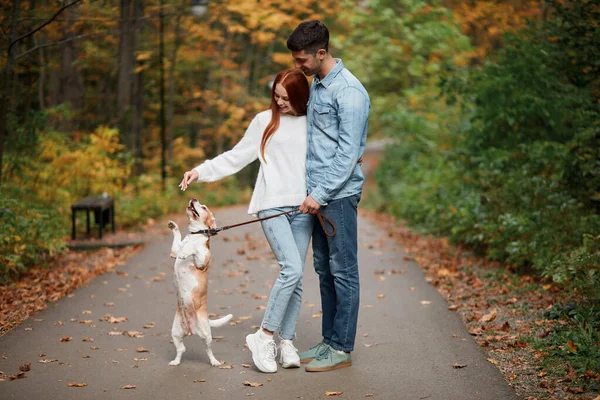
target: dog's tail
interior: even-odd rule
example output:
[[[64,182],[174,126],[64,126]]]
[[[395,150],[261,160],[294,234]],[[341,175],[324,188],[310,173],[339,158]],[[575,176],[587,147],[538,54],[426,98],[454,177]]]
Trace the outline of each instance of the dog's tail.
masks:
[[[229,322],[232,318],[233,317],[232,314],[229,314],[221,318],[214,320],[209,320],[209,324],[211,328],[216,327],[220,327],[224,325]]]

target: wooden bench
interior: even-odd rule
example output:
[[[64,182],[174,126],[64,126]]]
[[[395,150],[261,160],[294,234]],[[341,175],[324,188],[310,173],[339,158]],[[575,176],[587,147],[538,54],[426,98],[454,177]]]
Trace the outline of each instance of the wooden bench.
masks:
[[[112,226],[112,232],[115,233],[114,214],[114,199],[109,196],[101,196],[97,197],[91,196],[78,201],[71,206],[72,212],[72,239],[75,240],[76,236],[76,212],[80,210],[86,211],[87,219],[87,234],[90,235],[90,211],[93,211],[95,216],[95,221],[98,228],[98,238],[102,240],[103,229],[104,225],[110,222]]]

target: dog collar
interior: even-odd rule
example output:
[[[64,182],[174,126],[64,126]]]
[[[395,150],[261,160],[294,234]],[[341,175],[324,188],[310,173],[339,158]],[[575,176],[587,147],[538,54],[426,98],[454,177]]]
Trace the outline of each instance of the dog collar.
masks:
[[[190,234],[204,234],[210,236],[216,235],[224,228],[213,228],[211,229],[206,229],[193,232],[190,232]]]

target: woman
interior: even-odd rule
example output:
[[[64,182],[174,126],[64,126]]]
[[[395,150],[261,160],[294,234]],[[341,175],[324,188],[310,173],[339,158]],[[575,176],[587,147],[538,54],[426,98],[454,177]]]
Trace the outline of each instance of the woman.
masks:
[[[305,173],[305,163],[307,144],[307,131],[306,112],[309,93],[309,86],[306,78],[300,70],[286,69],[278,74],[274,80],[270,110],[264,111],[255,116],[240,142],[231,150],[203,163],[185,174],[179,186],[184,191],[192,181],[211,182],[236,173],[244,167],[258,158],[261,163],[248,212],[261,218],[297,209],[306,196]],[[272,373],[277,371],[276,354],[277,350],[273,335],[278,330],[280,338],[280,361],[283,368],[300,367],[300,359],[292,342],[301,304],[303,268],[313,226],[313,215],[294,212],[265,220],[261,222],[267,240],[280,266],[280,273],[271,291],[262,324],[256,333],[247,335],[246,340],[256,366],[262,372]]]

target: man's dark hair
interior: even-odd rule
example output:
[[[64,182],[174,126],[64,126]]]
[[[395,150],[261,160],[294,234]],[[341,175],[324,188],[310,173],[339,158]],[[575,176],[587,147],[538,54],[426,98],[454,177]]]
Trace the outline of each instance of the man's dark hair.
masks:
[[[300,51],[304,50],[306,53],[315,54],[320,49],[325,49],[328,53],[329,36],[329,32],[326,26],[319,20],[311,20],[300,23],[287,39],[287,46],[290,51]]]

